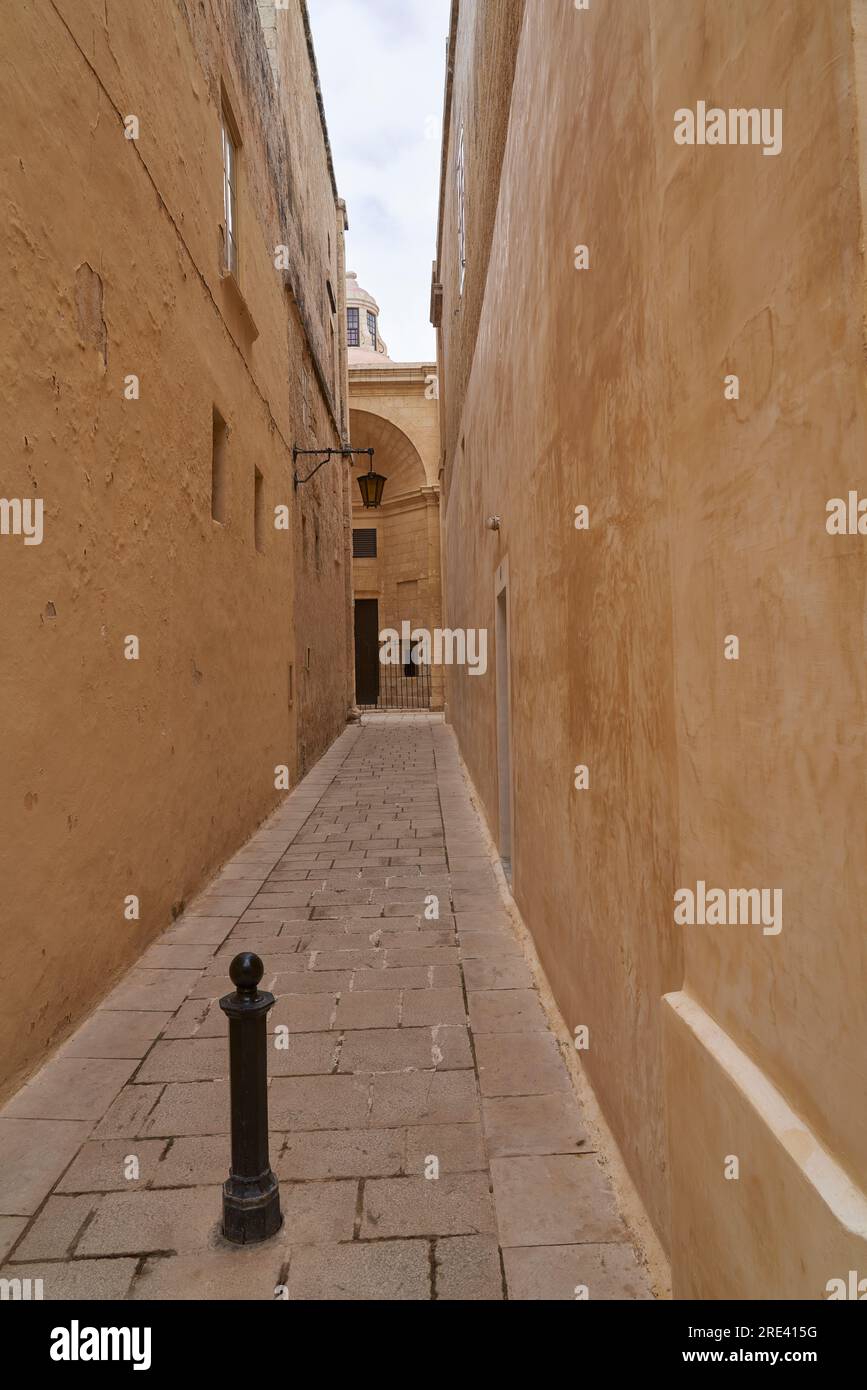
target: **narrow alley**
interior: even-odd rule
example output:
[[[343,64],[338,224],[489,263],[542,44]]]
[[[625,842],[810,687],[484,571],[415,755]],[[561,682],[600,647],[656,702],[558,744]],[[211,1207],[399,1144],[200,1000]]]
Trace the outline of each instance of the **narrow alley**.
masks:
[[[700,1359],[832,1362],[847,1351],[831,1301],[867,1301],[867,857],[865,853],[867,560],[867,0],[641,0],[25,0],[0,6],[4,90],[0,524],[0,1302],[39,1304],[51,1361],[120,1360],[160,1375],[194,1350],[196,1374],[231,1372],[226,1304],[245,1299],[245,1344],[264,1345],[278,1301],[583,1302],[582,1346],[659,1367]]]
[[[638,1299],[652,1296],[576,1100],[572,1083],[514,928],[487,834],[475,810],[452,732],[437,716],[375,715],[347,729],[308,776],[50,1062],[7,1106],[0,1119],[2,1210],[22,1213],[0,1225],[8,1252],[2,1276],[42,1280],[46,1298],[151,1299]],[[221,1184],[226,1175],[228,1116],[226,1026],[217,1001],[229,989],[228,962],[243,949],[259,953],[277,1003],[269,1018],[271,1163],[280,1181],[284,1223],[279,1235],[258,1248],[230,1247],[219,1234]]]

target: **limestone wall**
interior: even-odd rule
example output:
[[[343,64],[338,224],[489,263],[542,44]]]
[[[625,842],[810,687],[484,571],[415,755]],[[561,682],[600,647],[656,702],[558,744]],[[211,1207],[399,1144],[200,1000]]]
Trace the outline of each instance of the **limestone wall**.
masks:
[[[438,275],[444,286],[441,375],[447,433],[444,563],[448,625],[495,628],[494,573],[505,562],[509,576],[515,893],[569,1027],[590,1026],[586,1069],[671,1259],[678,1296],[824,1297],[827,1280],[867,1264],[864,965],[865,537],[827,534],[826,501],[864,486],[863,236],[852,19],[849,4],[775,6],[653,0],[641,5],[527,5],[520,40],[500,184],[475,144],[474,86],[483,70],[495,90],[511,80],[511,55],[478,42],[480,3],[459,6],[447,170],[461,120],[468,131],[467,210],[498,200],[489,256],[475,263],[470,239],[464,304],[484,294],[466,388],[455,266],[455,180],[446,177]],[[450,673],[447,707],[495,833],[498,820],[496,683]],[[783,110],[783,151],[676,145],[674,111],[700,102]],[[702,880],[710,887],[782,889],[783,928],[675,924],[673,894]],[[739,376],[740,399],[725,399],[725,377]],[[577,765],[589,767],[589,791],[575,791]],[[728,636],[740,637],[740,660],[724,659]],[[576,506],[589,508],[589,530],[575,530]],[[589,270],[575,269],[577,245],[589,247]],[[739,1179],[724,1176],[728,1157],[740,1158]],[[483,529],[489,513],[503,518],[499,534]]]
[[[342,230],[317,101],[302,5],[276,14],[276,84],[256,7],[222,1],[105,6],[100,0],[2,6],[0,42],[7,64],[2,180],[8,222],[0,275],[6,322],[0,368],[5,455],[3,495],[44,498],[44,540],[39,547],[1,536],[4,790],[0,812],[0,979],[0,1087],[5,1093],[56,1044],[278,801],[274,767],[286,764],[293,781],[343,727],[348,692],[348,495],[337,463],[302,503],[292,495],[292,445],[339,444],[346,368],[331,348],[331,327],[342,315]],[[228,103],[239,139],[239,269],[236,285],[222,274],[223,179],[219,112]],[[227,426],[225,522],[212,520],[212,430],[215,409]],[[302,508],[319,529],[319,565],[298,557]],[[274,530],[274,507],[288,505],[289,530]],[[125,637],[139,638],[139,660],[124,659]],[[260,550],[254,532],[257,469],[260,482]],[[123,916],[128,894],[140,899],[139,920]],[[123,396],[129,374],[139,377],[139,400]],[[274,268],[278,244],[289,246],[288,269]],[[138,139],[125,139],[124,117],[137,117]],[[327,308],[326,278],[339,298],[336,316]]]

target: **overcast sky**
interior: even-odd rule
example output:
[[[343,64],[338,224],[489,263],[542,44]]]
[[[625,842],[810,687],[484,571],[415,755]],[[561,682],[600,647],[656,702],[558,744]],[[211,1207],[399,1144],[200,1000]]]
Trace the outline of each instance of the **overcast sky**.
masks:
[[[429,322],[431,265],[435,257],[445,56],[450,0],[308,0],[339,194],[346,200],[350,226],[347,241],[347,269],[357,271],[359,283],[378,299],[383,337],[393,360],[435,360],[435,334]]]

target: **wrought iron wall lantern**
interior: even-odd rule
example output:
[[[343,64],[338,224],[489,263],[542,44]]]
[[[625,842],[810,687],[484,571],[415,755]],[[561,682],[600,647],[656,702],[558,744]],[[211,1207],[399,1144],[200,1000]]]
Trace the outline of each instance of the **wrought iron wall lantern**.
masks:
[[[373,467],[374,449],[337,449],[331,448],[307,450],[294,447],[293,452],[293,467],[297,464],[298,456],[311,456],[320,457],[320,462],[304,477],[300,476],[295,466],[294,483],[295,489],[307,482],[334,456],[353,459],[357,455],[367,455],[370,460],[369,472],[359,476],[358,481],[364,507],[368,509],[377,508],[381,505],[384,487],[387,479],[375,472]]]

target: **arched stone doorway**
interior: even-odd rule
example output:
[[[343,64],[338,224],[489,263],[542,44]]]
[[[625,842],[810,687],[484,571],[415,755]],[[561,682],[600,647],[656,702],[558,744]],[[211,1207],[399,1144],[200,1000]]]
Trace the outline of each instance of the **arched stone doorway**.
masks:
[[[375,449],[374,468],[387,479],[380,509],[366,510],[355,485],[353,499],[353,586],[355,605],[356,701],[360,708],[399,709],[441,709],[443,705],[442,669],[420,664],[412,633],[421,628],[433,633],[441,624],[439,486],[431,482],[420,450],[407,432],[383,411],[400,414],[403,401],[390,399],[396,392],[409,405],[428,404],[424,395],[425,368],[419,368],[400,382],[376,381],[380,393],[385,386],[389,392],[350,410],[350,428],[353,445]],[[400,635],[400,659],[384,665],[379,660],[380,637],[386,630]],[[388,369],[376,368],[378,378],[387,377]],[[353,396],[353,374],[350,369],[350,401]],[[356,476],[368,470],[366,466],[356,470]]]

